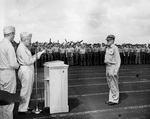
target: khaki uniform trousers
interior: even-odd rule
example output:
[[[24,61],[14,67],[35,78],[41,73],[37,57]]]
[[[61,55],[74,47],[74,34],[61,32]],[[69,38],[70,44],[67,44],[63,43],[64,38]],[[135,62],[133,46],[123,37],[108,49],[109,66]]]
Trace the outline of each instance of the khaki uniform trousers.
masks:
[[[16,93],[16,75],[15,70],[7,69],[9,70],[0,70],[0,90],[6,91],[12,93]],[[11,104],[3,106],[0,106],[0,119],[13,119],[13,115],[14,103]]]
[[[18,110],[19,112],[23,112],[27,111],[29,104],[32,91],[34,80],[34,66],[32,65],[28,66],[21,66],[18,72],[18,76],[21,82],[21,87],[22,85],[20,95],[22,97],[23,101],[24,102],[20,103]]]
[[[119,78],[117,73],[117,76],[114,75],[115,67],[115,65],[106,65],[106,78],[108,83],[109,89],[109,101],[111,102],[118,103],[119,101],[119,93],[118,78]]]

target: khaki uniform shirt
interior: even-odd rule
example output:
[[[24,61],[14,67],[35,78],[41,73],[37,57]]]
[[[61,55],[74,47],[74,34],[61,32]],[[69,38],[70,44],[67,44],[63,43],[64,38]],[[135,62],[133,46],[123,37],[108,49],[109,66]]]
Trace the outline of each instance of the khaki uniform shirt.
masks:
[[[0,43],[0,69],[16,69],[20,66],[19,65],[17,62],[15,51],[11,43],[8,39],[3,39]]]
[[[59,51],[59,47],[53,47],[53,49],[54,53],[58,53]]]
[[[48,49],[48,53],[53,53],[53,52],[52,48],[48,48],[47,51]]]
[[[136,48],[136,53],[140,53],[141,51],[141,49],[140,48]]]
[[[80,54],[85,54],[86,53],[86,49],[85,48],[81,48],[80,50]]]
[[[98,47],[94,47],[94,52],[99,52],[100,51]]]
[[[150,48],[147,48],[147,53],[150,53]]]
[[[146,48],[141,48],[141,52],[146,52]]]
[[[17,57],[19,64],[29,66],[29,65],[33,65],[33,64],[36,60],[35,54],[33,57],[31,54],[31,53],[26,46],[22,43],[20,43],[17,50]]]
[[[81,47],[77,46],[75,48],[75,53],[79,53],[80,48]]]
[[[66,49],[64,48],[60,48],[60,53],[65,53]]]
[[[105,61],[104,62],[109,65],[112,65],[110,64],[115,65],[115,69],[117,73],[120,67],[121,61],[119,51],[117,46],[113,44],[111,46],[106,48]]]

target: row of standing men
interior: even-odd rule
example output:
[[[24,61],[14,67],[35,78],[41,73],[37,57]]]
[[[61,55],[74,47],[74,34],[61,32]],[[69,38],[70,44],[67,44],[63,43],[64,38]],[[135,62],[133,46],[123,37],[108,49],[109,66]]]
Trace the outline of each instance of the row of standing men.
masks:
[[[61,60],[65,63],[72,66],[76,66],[78,65],[83,66],[100,65],[104,65],[105,50],[107,46],[106,44],[102,43],[102,45],[100,44],[82,44],[78,43],[75,45],[68,45],[56,44],[49,44],[49,43],[42,45],[39,42],[38,47],[38,49],[46,49],[47,52],[43,53],[41,57],[38,61],[37,65],[39,66],[37,67],[42,67],[45,61],[46,62],[57,60]],[[123,65],[130,64],[150,64],[150,46],[142,45],[117,45],[120,53],[121,60],[121,64],[125,64]],[[34,53],[34,48],[32,44],[31,51],[33,55]]]

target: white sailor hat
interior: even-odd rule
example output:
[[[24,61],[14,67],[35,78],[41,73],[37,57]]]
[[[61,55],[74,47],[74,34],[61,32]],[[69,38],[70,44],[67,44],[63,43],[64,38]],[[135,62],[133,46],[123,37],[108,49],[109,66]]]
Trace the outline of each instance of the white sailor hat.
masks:
[[[23,38],[32,37],[32,34],[27,32],[22,32],[21,34],[20,32],[20,37]]]
[[[15,27],[13,26],[5,26],[3,30],[4,34],[15,33]]]

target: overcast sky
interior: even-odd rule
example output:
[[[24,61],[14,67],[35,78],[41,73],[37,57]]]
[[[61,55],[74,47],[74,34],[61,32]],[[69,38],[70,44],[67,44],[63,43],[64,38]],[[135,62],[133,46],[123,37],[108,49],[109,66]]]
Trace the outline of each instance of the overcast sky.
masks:
[[[150,0],[0,0],[0,39],[3,39],[3,27],[7,25],[11,25],[16,27],[16,34],[15,41],[19,41],[20,37],[19,36],[20,33],[25,31],[30,32],[33,34],[32,42],[38,41],[41,42],[49,42],[50,37],[53,42],[65,42],[65,38],[69,41],[78,41],[82,40],[87,43],[100,43],[105,42],[106,36],[113,33],[116,37],[116,43],[150,43]]]

